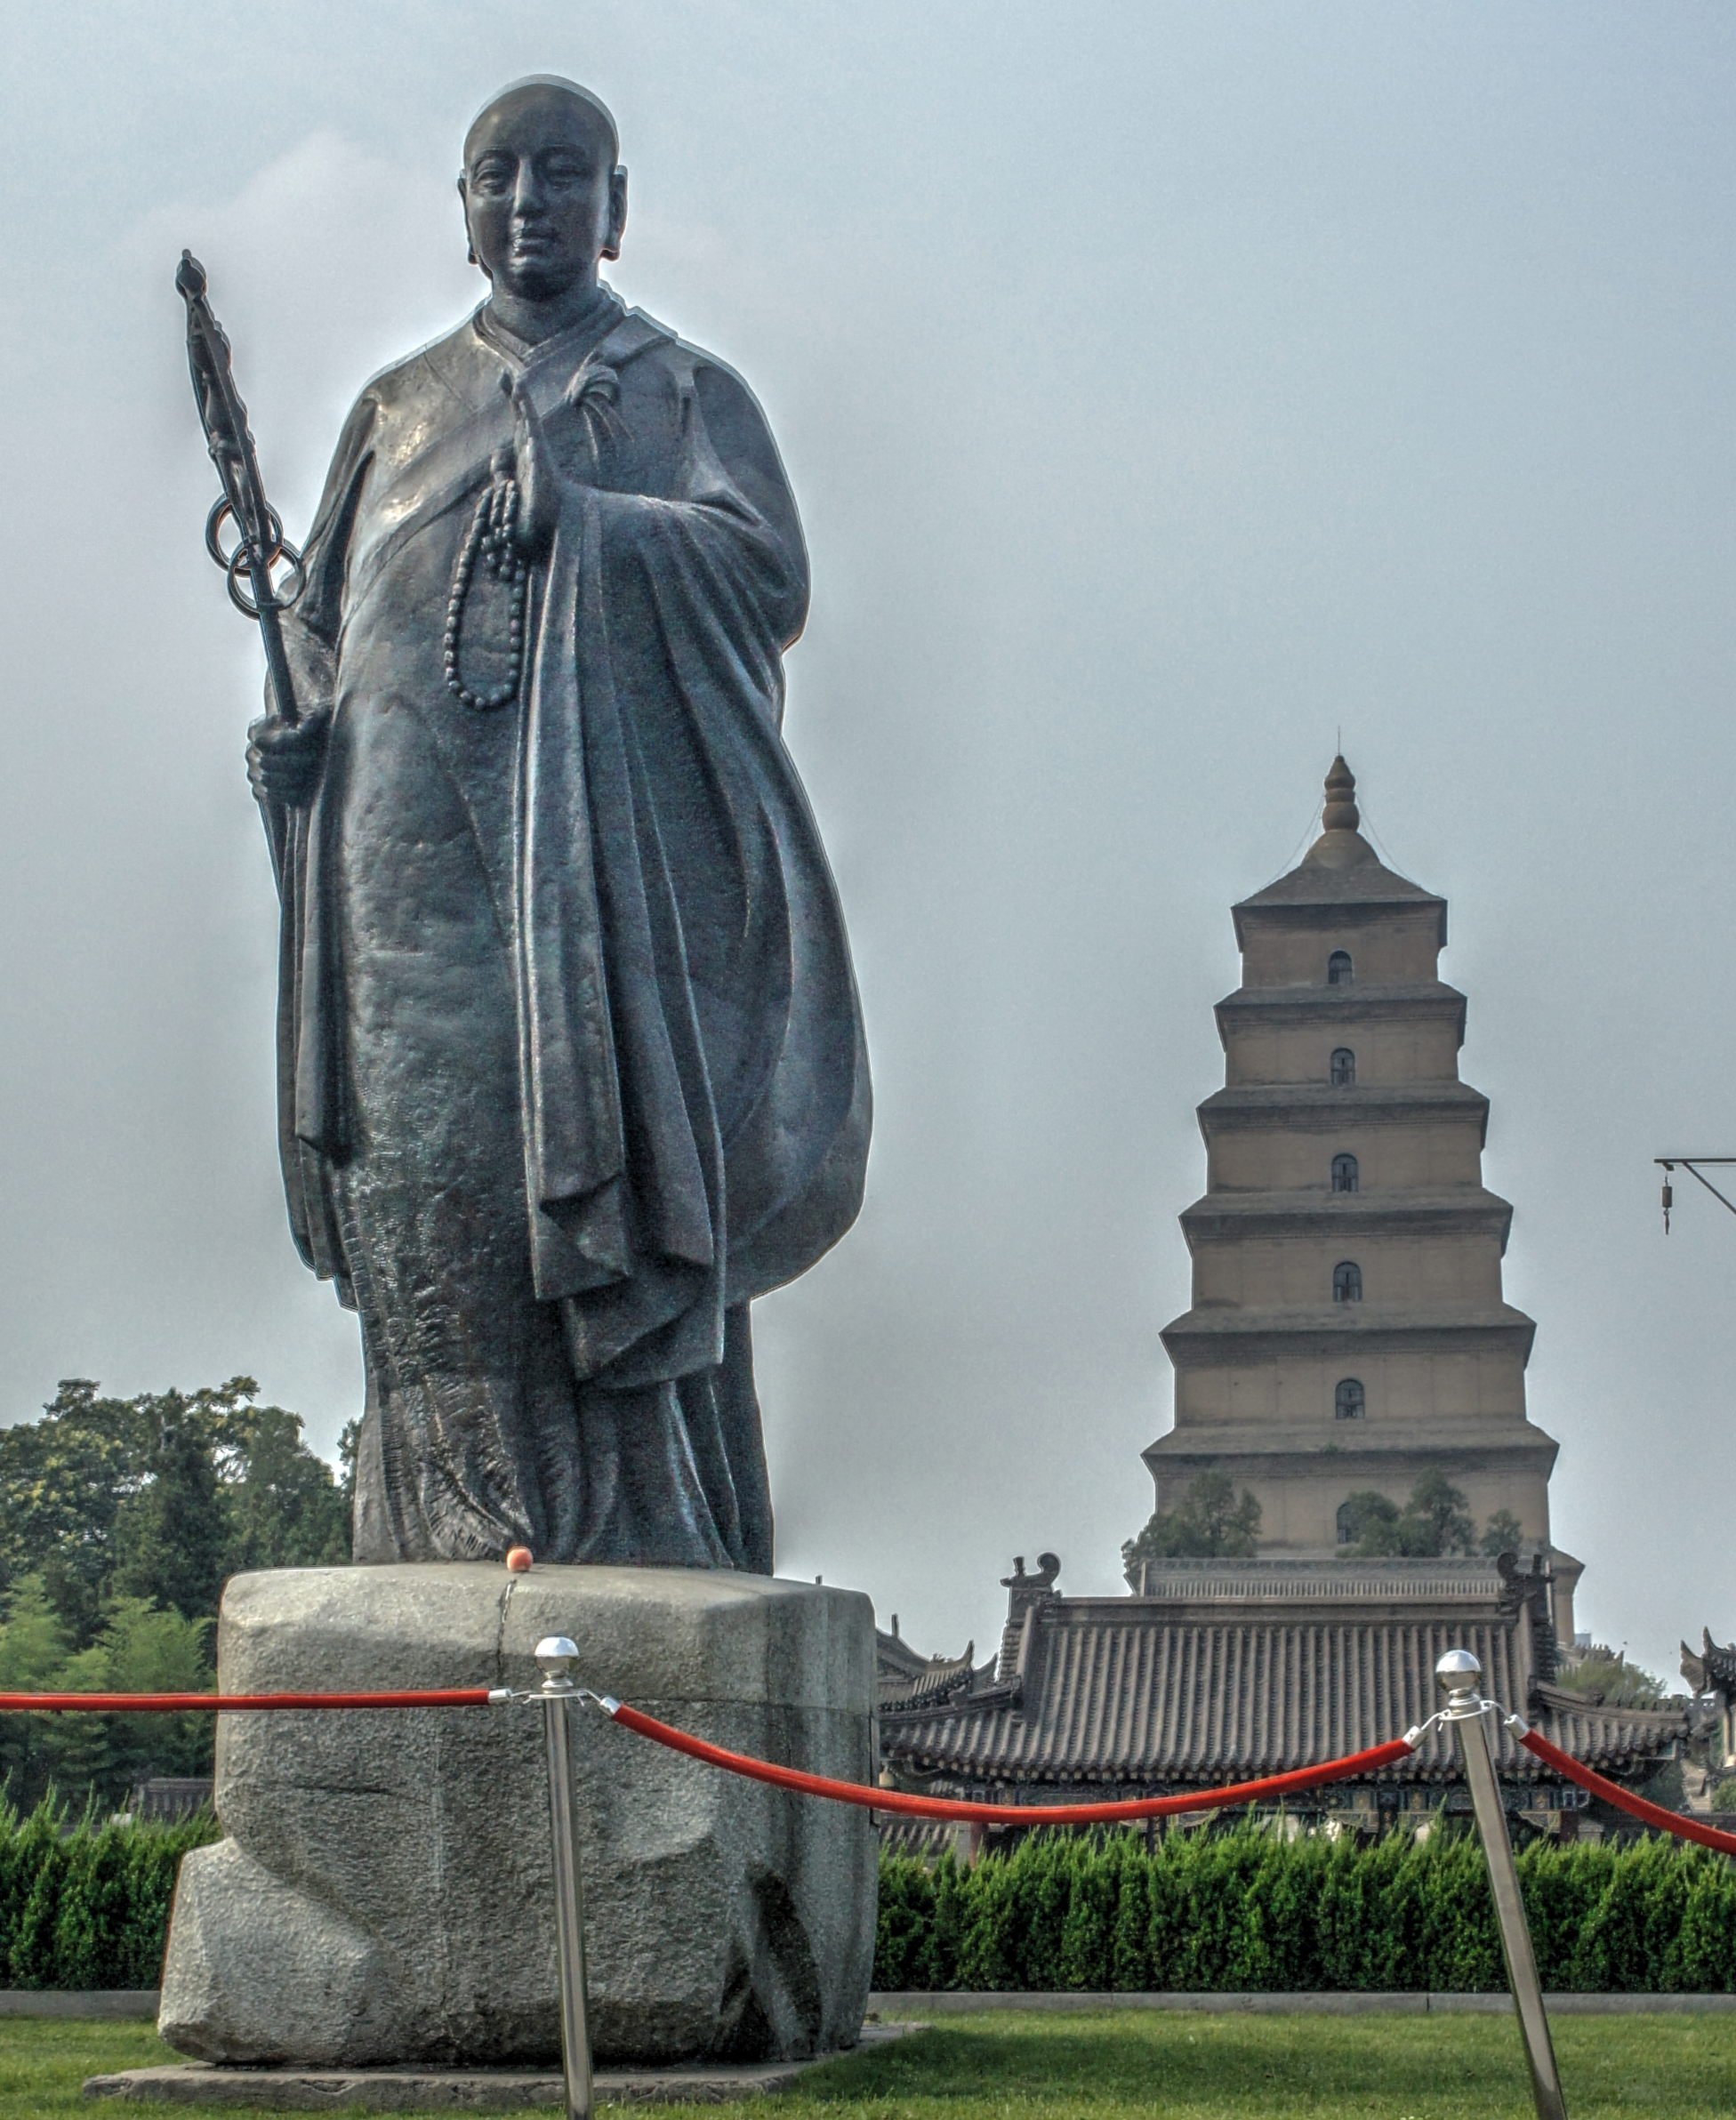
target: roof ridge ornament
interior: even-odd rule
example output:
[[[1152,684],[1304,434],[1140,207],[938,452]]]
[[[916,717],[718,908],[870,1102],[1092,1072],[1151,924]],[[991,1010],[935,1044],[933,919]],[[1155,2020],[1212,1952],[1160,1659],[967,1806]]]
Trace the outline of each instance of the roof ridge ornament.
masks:
[[[1326,798],[1322,827],[1328,831],[1340,830],[1355,831],[1360,826],[1360,814],[1354,799],[1355,779],[1341,753],[1335,757],[1324,783]]]

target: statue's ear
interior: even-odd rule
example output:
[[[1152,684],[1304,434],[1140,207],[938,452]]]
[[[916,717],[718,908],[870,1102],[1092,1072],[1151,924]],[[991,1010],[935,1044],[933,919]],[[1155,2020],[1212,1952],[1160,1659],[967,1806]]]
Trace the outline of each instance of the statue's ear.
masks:
[[[479,261],[470,229],[468,205],[468,192],[464,176],[461,171],[455,181],[463,217],[467,238],[467,261],[472,265],[478,265]]]
[[[600,252],[600,258],[612,261],[619,258],[627,214],[627,173],[624,166],[618,166],[611,173],[607,235]]]

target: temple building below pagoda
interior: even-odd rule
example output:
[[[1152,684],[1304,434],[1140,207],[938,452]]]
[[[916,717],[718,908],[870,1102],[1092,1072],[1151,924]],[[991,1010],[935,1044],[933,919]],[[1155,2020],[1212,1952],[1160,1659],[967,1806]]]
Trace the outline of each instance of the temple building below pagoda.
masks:
[[[1034,1575],[1016,1562],[999,1650],[974,1669],[971,1657],[919,1658],[897,1638],[882,1635],[878,1738],[888,1785],[1032,1808],[1034,1825],[1047,1804],[1179,1793],[1315,1766],[1428,1723],[1441,1703],[1434,1666],[1445,1650],[1468,1647],[1480,1659],[1484,1690],[1577,1759],[1631,1787],[1686,1751],[1691,1724],[1683,1705],[1615,1706],[1557,1686],[1558,1654],[1547,1562],[1521,1568],[1511,1556],[1348,1560],[1175,1560],[1149,1562],[1132,1596],[1064,1595],[1056,1558],[1046,1554]],[[1290,1816],[1358,1825],[1427,1824],[1428,1813],[1469,1808],[1451,1731],[1435,1724],[1408,1758],[1283,1801]],[[1587,1800],[1516,1742],[1504,1722],[1495,1739],[1505,1803],[1534,1828],[1575,1836]]]

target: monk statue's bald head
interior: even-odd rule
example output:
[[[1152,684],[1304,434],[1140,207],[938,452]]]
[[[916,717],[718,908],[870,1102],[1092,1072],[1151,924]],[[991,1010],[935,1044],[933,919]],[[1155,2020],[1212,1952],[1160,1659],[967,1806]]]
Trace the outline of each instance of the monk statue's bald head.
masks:
[[[494,120],[529,105],[546,104],[557,109],[565,105],[567,116],[575,124],[593,130],[607,145],[607,158],[611,168],[619,163],[619,134],[613,115],[600,99],[580,84],[560,76],[538,75],[525,77],[508,85],[484,105],[472,121],[464,142],[464,164],[468,171],[479,138]]]
[[[468,129],[460,187],[472,255],[492,284],[491,305],[510,326],[538,338],[560,326],[567,310],[592,298],[599,260],[618,257],[626,213],[626,172],[619,164],[618,135],[614,119],[601,100],[574,82],[540,75],[513,84],[486,104]]]

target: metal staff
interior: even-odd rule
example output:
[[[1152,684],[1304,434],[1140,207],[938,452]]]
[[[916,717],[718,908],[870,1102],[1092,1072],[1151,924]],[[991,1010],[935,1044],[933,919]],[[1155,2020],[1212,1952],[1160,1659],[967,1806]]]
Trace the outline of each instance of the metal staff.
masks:
[[[233,380],[229,343],[206,301],[206,277],[203,267],[184,249],[174,282],[186,304],[188,354],[202,423],[223,491],[205,521],[205,549],[225,574],[229,597],[239,611],[258,622],[264,645],[273,711],[287,726],[300,721],[278,615],[297,599],[306,583],[301,552],[285,540],[281,520],[266,499],[245,408]],[[271,569],[281,560],[291,570],[285,586],[274,586]],[[237,531],[234,549],[225,551],[221,534],[226,518]]]
[[[1443,1717],[1453,1725],[1489,1869],[1503,1954],[1531,2075],[1535,2108],[1539,2120],[1568,2120],[1493,1759],[1489,1724],[1498,1711],[1475,1690],[1482,1666],[1474,1653],[1462,1649],[1446,1651],[1437,1661],[1435,1676],[1447,1698]]]

